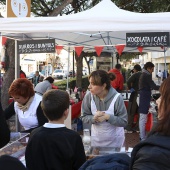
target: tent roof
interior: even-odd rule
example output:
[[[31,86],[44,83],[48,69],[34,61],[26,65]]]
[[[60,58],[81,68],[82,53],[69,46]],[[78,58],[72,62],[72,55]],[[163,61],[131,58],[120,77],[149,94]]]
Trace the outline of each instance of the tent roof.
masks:
[[[108,0],[103,0],[91,9],[75,14],[65,16],[53,17],[42,17],[20,18],[0,18],[0,32],[4,35],[18,39],[25,39],[54,38],[56,39],[56,43],[60,45],[69,46],[72,48],[75,46],[83,45],[86,51],[94,50],[94,46],[106,46],[103,51],[115,51],[115,45],[120,44],[126,44],[126,32],[169,32],[170,28],[170,12],[158,13],[137,13],[123,10],[118,8],[112,1]],[[143,48],[147,51],[162,51],[162,48],[153,48],[149,47],[147,48]],[[131,52],[135,51],[139,51],[135,48],[129,48],[125,47],[124,51]]]

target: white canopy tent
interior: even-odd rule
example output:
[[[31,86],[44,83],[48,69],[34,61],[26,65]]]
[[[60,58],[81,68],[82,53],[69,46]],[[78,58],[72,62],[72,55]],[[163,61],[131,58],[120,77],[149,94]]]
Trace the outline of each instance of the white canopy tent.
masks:
[[[74,49],[74,46],[84,46],[83,50],[90,51],[94,50],[94,46],[105,46],[104,51],[108,51],[115,52],[114,46],[118,44],[126,44],[126,32],[169,32],[170,28],[170,12],[158,13],[139,13],[131,12],[120,9],[110,0],[103,0],[94,7],[88,10],[75,14],[65,16],[53,17],[43,17],[21,18],[0,18],[0,24],[1,22],[0,29],[1,35],[13,38],[17,40],[24,40],[44,38],[56,38],[56,44],[70,47],[70,49]],[[163,52],[162,48],[155,48],[147,47],[142,51],[158,51]],[[138,52],[137,48],[131,48],[125,47],[124,52]]]

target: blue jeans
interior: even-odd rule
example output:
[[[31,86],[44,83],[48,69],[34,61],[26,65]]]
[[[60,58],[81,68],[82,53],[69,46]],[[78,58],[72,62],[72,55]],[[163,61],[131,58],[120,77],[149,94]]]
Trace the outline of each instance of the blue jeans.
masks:
[[[146,139],[146,132],[145,128],[147,120],[147,114],[140,113],[139,124],[140,137],[141,141]]]

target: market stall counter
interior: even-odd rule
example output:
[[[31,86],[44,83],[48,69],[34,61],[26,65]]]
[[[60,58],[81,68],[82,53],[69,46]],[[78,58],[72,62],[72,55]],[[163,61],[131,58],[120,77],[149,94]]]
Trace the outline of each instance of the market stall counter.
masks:
[[[29,136],[29,133],[12,132],[11,133],[11,139],[9,143],[7,145],[0,149],[0,156],[5,155],[9,155],[19,159],[25,166],[25,151]]]

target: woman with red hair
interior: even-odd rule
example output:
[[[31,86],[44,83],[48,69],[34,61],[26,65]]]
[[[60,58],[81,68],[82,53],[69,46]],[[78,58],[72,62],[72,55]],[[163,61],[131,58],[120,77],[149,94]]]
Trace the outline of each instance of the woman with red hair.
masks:
[[[34,129],[42,125],[47,122],[47,120],[43,113],[43,112],[40,105],[42,98],[43,97],[39,95],[34,92],[33,84],[27,79],[23,78],[19,78],[15,80],[14,80],[9,89],[9,94],[14,100],[4,111],[6,119],[8,119],[12,117],[13,115],[17,114],[20,124],[23,126],[26,132],[30,132]]]

